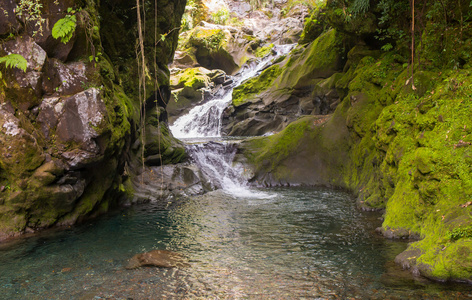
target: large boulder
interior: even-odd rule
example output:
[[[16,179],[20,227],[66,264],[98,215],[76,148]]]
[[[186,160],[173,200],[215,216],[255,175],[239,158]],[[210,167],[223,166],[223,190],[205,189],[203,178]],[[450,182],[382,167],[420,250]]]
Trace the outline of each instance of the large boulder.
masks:
[[[232,38],[232,35],[229,29],[224,27],[210,24],[206,24],[206,27],[196,27],[192,32],[189,38],[189,45],[195,48],[195,57],[200,65],[208,69],[220,69],[229,74],[233,74],[241,65],[241,62],[237,60],[237,55],[232,55],[232,50],[229,46]]]
[[[6,74],[9,84],[6,85],[6,91],[10,97],[15,98],[19,108],[23,110],[27,110],[33,106],[39,104],[42,93],[41,85],[44,67],[47,57],[46,53],[30,36],[23,36],[6,42],[2,46],[3,50],[6,55],[11,54],[18,54],[27,60],[27,67],[25,72],[22,70],[15,68],[7,70]]]
[[[233,91],[232,105],[227,108],[223,117],[223,132],[229,135],[240,136],[262,135],[274,131],[280,131],[301,115],[332,113],[341,99],[335,84],[341,78],[335,73],[343,71],[343,56],[342,52],[335,50],[343,37],[334,30],[330,30],[321,35],[313,42],[306,47],[299,46],[292,51],[290,57],[266,69],[257,77],[247,80]]]

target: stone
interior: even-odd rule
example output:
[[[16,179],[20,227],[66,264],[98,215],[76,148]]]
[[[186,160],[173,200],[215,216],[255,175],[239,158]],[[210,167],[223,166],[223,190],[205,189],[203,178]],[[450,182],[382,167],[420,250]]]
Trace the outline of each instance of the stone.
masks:
[[[189,266],[186,258],[181,254],[172,251],[166,250],[151,250],[151,251],[135,255],[130,259],[129,259],[125,268],[128,269],[134,269],[146,266],[158,267],[163,268],[185,267]]]
[[[44,77],[45,78],[42,83],[43,92],[47,95],[71,95],[83,91],[85,86],[88,85],[88,80],[86,74],[86,66],[84,62],[80,61],[66,64],[57,59],[49,59],[45,68]]]
[[[96,153],[100,150],[94,140],[99,136],[97,129],[105,119],[107,114],[105,105],[101,99],[98,89],[91,88],[87,90],[65,99],[62,102],[63,105],[58,107],[58,122],[56,131],[58,139],[64,142],[75,142],[81,144],[81,149]],[[58,106],[56,103],[55,109]]]
[[[3,45],[3,49],[9,54],[14,53],[22,55],[26,60],[28,64],[27,68],[27,72],[34,71],[41,72],[47,57],[46,53],[34,40],[34,39],[28,36],[23,36],[7,42]]]
[[[20,25],[16,18],[15,11],[16,4],[14,0],[3,0],[2,5],[0,11],[0,35],[4,35],[7,34],[12,31],[17,31],[20,27]]]
[[[13,40],[6,42],[3,46],[3,50],[8,54],[18,54],[24,57],[27,62],[26,73],[22,70],[15,68],[10,69],[8,73],[13,75],[13,80],[17,82],[19,86],[19,89],[30,90],[38,97],[40,97],[42,92],[41,90],[42,72],[46,61],[47,55],[45,51],[29,36],[19,37]],[[27,98],[31,98],[24,95],[19,96],[17,91],[16,93],[16,97],[23,97],[21,108],[25,110],[36,104],[35,99],[25,99]],[[12,85],[13,89],[16,86]]]
[[[42,34],[37,34],[33,37],[36,43],[44,49],[50,58],[55,58],[66,61],[70,52],[74,45],[76,38],[76,34],[74,34],[70,41],[66,44],[62,43],[60,39],[56,39],[52,37],[52,29],[58,20],[66,16],[68,7],[69,8],[75,7],[76,0],[64,0],[60,1],[46,0],[43,3],[42,16],[45,20],[42,27],[43,29]],[[33,35],[33,31],[38,29],[34,26],[27,26],[26,30],[31,37]]]

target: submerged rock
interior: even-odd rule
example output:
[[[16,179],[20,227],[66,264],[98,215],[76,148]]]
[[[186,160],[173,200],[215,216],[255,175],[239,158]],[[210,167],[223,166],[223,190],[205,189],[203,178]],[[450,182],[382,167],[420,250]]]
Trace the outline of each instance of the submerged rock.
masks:
[[[125,268],[128,269],[134,269],[146,266],[158,267],[163,268],[185,267],[189,266],[188,261],[182,254],[167,250],[153,250],[148,252],[137,254],[130,259],[129,259]]]

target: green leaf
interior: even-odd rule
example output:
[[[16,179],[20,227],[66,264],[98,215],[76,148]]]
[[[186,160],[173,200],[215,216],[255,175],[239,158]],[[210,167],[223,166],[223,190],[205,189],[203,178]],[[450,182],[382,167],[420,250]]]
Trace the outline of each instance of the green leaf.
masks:
[[[66,44],[72,37],[76,27],[76,16],[72,15],[67,15],[67,16],[63,18],[58,20],[55,24],[52,30],[52,34],[53,38],[58,39],[60,38],[62,43]]]
[[[17,68],[26,72],[27,66],[27,62],[25,58],[22,55],[18,54],[9,54],[9,55],[2,57],[0,57],[0,63],[5,63],[6,67],[9,68]]]

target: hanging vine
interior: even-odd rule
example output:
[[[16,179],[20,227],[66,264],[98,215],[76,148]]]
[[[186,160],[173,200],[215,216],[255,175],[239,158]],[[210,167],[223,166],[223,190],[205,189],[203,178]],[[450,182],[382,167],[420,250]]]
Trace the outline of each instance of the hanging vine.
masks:
[[[143,29],[141,15],[141,11],[140,0],[136,0],[137,10],[138,39],[139,51],[137,51],[138,71],[139,82],[138,87],[138,94],[141,110],[140,108],[141,116],[140,114],[141,132],[141,153],[142,167],[144,171],[144,164],[145,142],[145,123],[146,107],[145,103],[146,93],[146,86],[145,82],[146,78],[146,70],[145,59]],[[143,185],[143,173],[140,180]],[[143,9],[144,11],[144,4]]]
[[[164,187],[164,180],[163,165],[161,149],[161,132],[160,115],[160,111],[158,103],[158,92],[160,97],[164,101],[163,97],[162,97],[158,81],[158,77],[157,54],[157,46],[159,42],[166,38],[162,35],[158,41],[158,33],[157,0],[154,0],[154,56],[153,54],[154,60],[154,91],[155,89],[154,96],[155,96],[154,100],[156,105],[156,109],[158,129],[159,134],[158,135],[158,147],[160,164],[161,176],[161,191]]]

